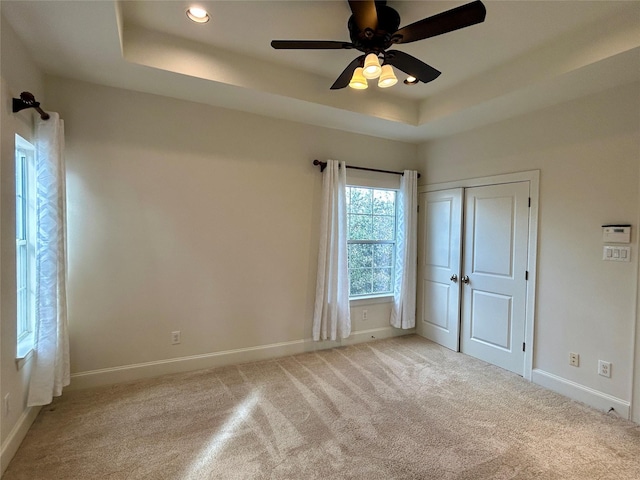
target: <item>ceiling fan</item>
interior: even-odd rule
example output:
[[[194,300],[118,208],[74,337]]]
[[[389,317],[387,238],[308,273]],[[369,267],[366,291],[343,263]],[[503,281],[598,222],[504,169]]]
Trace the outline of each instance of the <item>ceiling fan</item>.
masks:
[[[480,0],[475,1],[418,21],[399,29],[400,17],[396,10],[386,5],[386,0],[348,0],[352,14],[347,25],[352,42],[312,40],[273,40],[270,45],[275,49],[355,49],[365,53],[352,61],[332,85],[330,89],[340,89],[350,85],[355,74],[364,73],[365,78],[377,78],[385,65],[392,65],[415,79],[405,83],[429,82],[435,80],[441,72],[409,54],[396,50],[388,50],[392,45],[408,43],[432,37],[483,22],[486,15],[486,8]],[[383,65],[379,63],[379,56],[383,56]],[[356,70],[364,67],[363,71]]]

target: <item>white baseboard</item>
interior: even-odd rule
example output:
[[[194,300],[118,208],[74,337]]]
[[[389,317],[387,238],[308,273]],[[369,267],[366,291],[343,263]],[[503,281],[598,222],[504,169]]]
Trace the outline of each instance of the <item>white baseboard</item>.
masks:
[[[40,411],[41,407],[30,407],[25,410],[19,418],[16,424],[2,445],[0,456],[0,477],[1,477],[15,454],[37,416]]]
[[[325,341],[315,342],[310,339],[305,339],[197,355],[122,366],[75,373],[71,375],[71,383],[65,390],[75,390],[119,383],[170,374],[263,360],[342,346],[350,345],[372,340],[411,334],[416,330],[401,330],[389,326],[381,328],[353,332],[349,338],[339,341]]]
[[[532,382],[566,396],[572,399],[586,404],[594,408],[607,412],[612,408],[623,418],[630,419],[630,402],[621,399],[569,380],[539,369],[534,369],[532,373]]]

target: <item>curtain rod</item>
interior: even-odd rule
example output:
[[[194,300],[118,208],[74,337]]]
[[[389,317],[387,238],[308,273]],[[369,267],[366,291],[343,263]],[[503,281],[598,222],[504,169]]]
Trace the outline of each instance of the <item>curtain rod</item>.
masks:
[[[15,113],[28,108],[33,108],[39,113],[42,120],[48,120],[50,117],[50,115],[40,108],[40,103],[36,101],[34,95],[29,92],[22,92],[19,99],[13,97],[13,106],[12,110],[14,114]]]
[[[400,175],[404,176],[404,172],[391,171],[387,170],[376,169],[356,166],[346,165],[346,168],[359,170],[376,172]],[[313,166],[320,166],[321,172],[326,168],[327,162],[322,162],[317,159],[313,161]],[[418,172],[418,178],[420,178],[420,174]]]

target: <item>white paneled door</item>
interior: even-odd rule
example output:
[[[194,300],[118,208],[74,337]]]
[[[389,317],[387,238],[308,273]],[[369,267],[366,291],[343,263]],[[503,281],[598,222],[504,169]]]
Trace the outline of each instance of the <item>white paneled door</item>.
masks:
[[[418,315],[417,330],[419,334],[437,343],[455,351],[459,351],[459,283],[461,260],[462,206],[463,188],[422,193],[419,200],[420,209],[419,214],[420,235],[419,243],[422,247],[422,254],[420,254],[418,296]]]
[[[465,190],[464,253],[462,287],[463,291],[461,333],[461,351],[465,353],[519,374],[523,374],[526,303],[527,252],[529,219],[529,182],[514,183],[470,188]]]
[[[523,374],[524,364],[523,344],[525,335],[529,214],[529,181],[423,193],[420,198],[421,244],[418,333],[453,350],[462,352],[519,374]]]

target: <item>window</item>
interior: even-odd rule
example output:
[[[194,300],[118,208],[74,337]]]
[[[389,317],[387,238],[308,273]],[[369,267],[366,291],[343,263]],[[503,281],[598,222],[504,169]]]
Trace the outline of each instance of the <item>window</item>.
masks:
[[[393,287],[395,256],[396,226],[396,191],[352,186],[348,186],[346,193],[348,229],[348,262],[350,299],[365,296],[383,296],[393,294]]]
[[[16,234],[16,280],[17,302],[17,348],[18,358],[23,357],[33,348],[33,337],[35,309],[34,282],[34,268],[35,200],[32,169],[34,153],[34,146],[16,134],[15,164],[16,222],[15,228]]]

